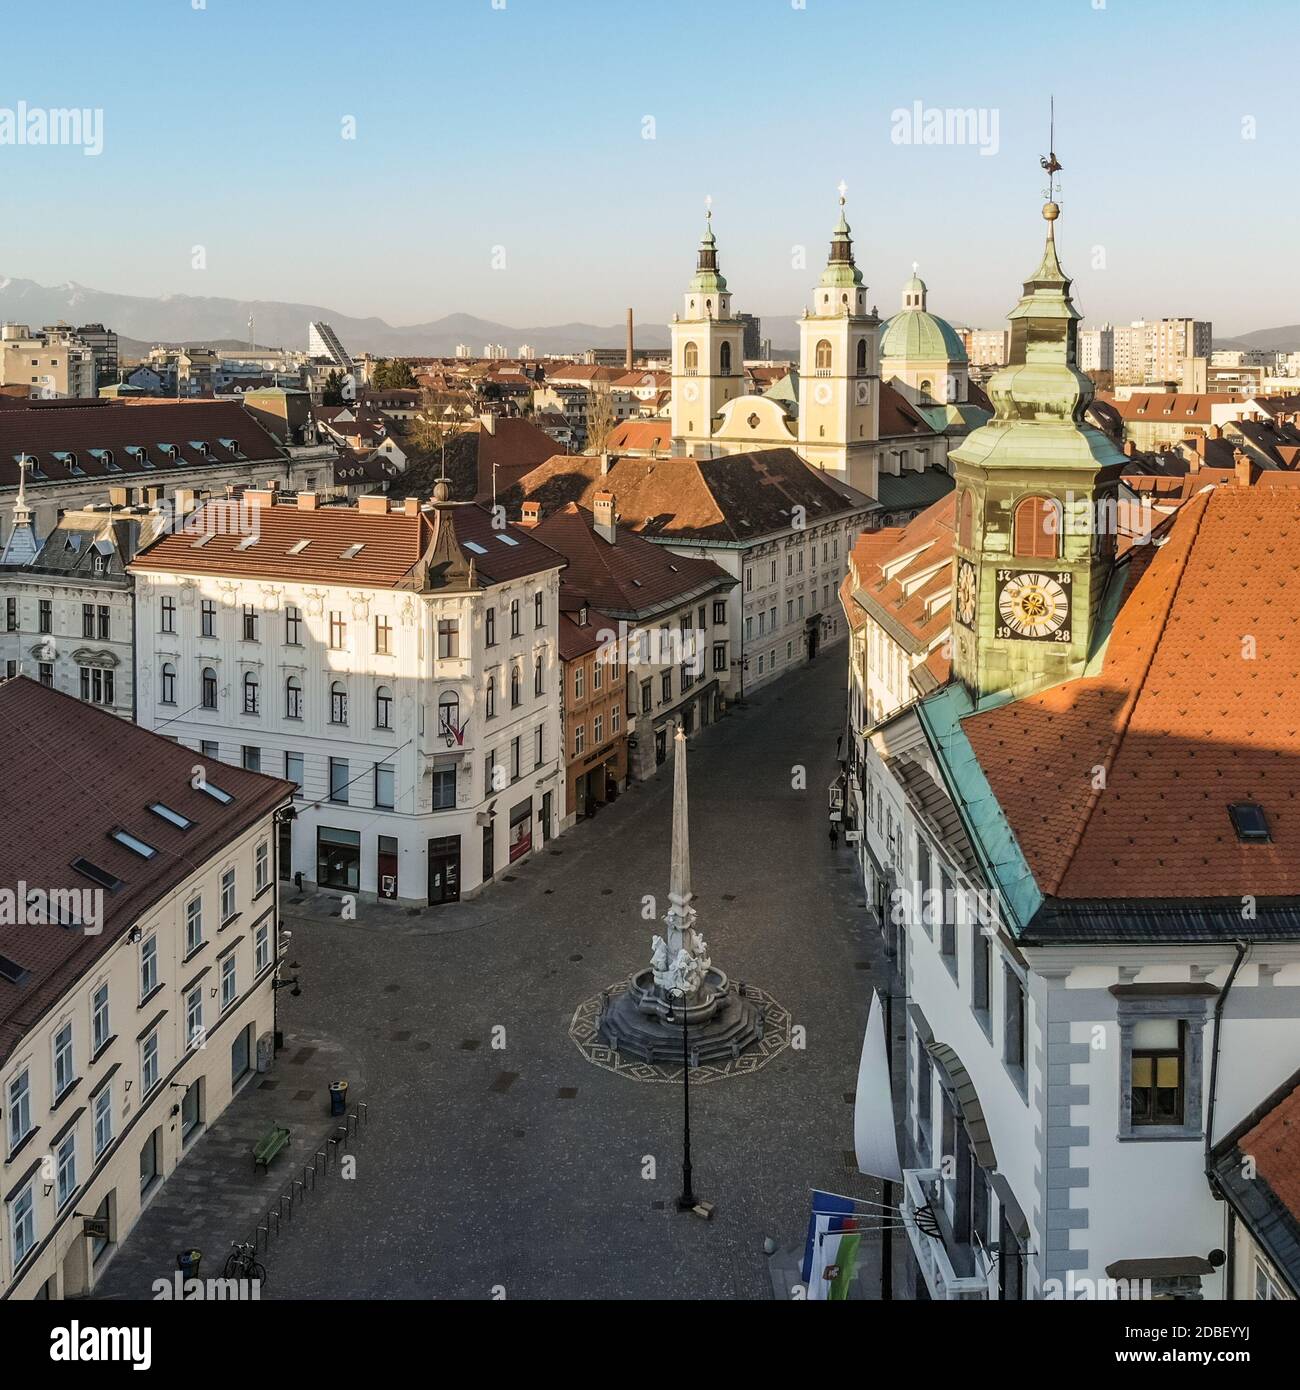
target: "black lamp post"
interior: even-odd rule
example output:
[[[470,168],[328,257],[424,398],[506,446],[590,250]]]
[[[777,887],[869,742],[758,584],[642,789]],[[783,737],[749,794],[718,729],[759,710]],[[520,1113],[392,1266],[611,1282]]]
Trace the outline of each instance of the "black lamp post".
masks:
[[[677,988],[668,991],[670,1001],[666,1021],[670,1023],[675,1022],[673,1000],[681,1000],[684,1116],[684,1143],[682,1173],[682,1191],[676,1202],[678,1211],[691,1211],[699,1204],[693,1192],[690,1135],[689,1076],[690,1067],[686,997],[683,990]]]

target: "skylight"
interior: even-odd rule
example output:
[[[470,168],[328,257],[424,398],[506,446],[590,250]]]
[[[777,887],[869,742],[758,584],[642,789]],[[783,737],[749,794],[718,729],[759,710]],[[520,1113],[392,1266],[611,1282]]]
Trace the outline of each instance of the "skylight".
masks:
[[[497,537],[500,542],[510,546],[516,546],[519,544],[518,540],[501,532]]]
[[[484,555],[488,553],[485,547],[473,541],[466,541],[464,544],[465,548],[479,555]]]
[[[29,970],[6,956],[0,955],[0,978],[15,984],[22,984],[30,974]]]
[[[222,804],[228,804],[234,799],[230,794],[212,783],[205,780],[197,788]]]
[[[183,830],[189,829],[193,823],[189,818],[162,803],[151,803],[148,808],[152,812],[171,824]]]
[[[1267,819],[1261,806],[1252,802],[1230,804],[1228,811],[1238,839],[1244,842],[1262,843],[1271,841],[1271,834]]]
[[[311,543],[310,539],[302,539],[295,542],[286,553],[290,555],[294,555],[301,554]]]
[[[260,537],[260,533],[252,533],[239,541],[235,547],[237,551],[244,551],[259,543]]]
[[[341,554],[339,558],[345,560],[354,558],[361,552],[364,547],[364,543],[356,543],[351,545]]]
[[[214,537],[216,533],[212,530],[201,535],[191,543],[191,548],[201,548],[207,545]]]
[[[157,849],[122,828],[110,832],[110,837],[117,842],[143,858],[149,859],[155,856]]]
[[[121,885],[121,880],[110,872],[83,857],[78,857],[72,864],[72,868],[106,890],[112,891]]]

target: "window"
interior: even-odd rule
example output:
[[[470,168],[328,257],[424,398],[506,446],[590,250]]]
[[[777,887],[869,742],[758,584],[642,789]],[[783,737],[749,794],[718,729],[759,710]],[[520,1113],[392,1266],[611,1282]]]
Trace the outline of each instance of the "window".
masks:
[[[259,684],[257,675],[253,672],[246,672],[243,679],[243,704],[244,714],[255,715],[259,712]]]
[[[190,990],[186,997],[186,1027],[187,1051],[200,1046],[204,1038],[203,1015],[203,996],[202,987],[198,986]]]
[[[974,506],[973,495],[970,489],[963,489],[960,497],[959,508],[958,543],[965,548],[972,548],[973,544]]]
[[[92,1056],[96,1055],[106,1046],[110,1038],[109,987],[105,982],[94,991],[91,1002],[91,1026]]]
[[[38,667],[40,684],[48,688],[53,688],[54,682],[54,672],[53,663],[49,662],[41,662]]]
[[[460,620],[453,617],[446,617],[438,620],[438,656],[445,657],[460,656]]]
[[[285,715],[287,719],[300,720],[303,716],[303,694],[301,681],[296,677],[291,676],[286,680],[285,697]]]
[[[832,364],[832,347],[828,340],[822,339],[815,346],[815,370],[828,373]]]
[[[223,873],[221,879],[221,921],[223,926],[229,923],[236,915],[236,871],[232,868]]]
[[[375,724],[378,729],[391,729],[393,695],[390,687],[382,685],[376,688],[375,699]]]
[[[432,785],[433,799],[433,809],[438,810],[454,809],[456,802],[456,767],[434,768]]]
[[[672,671],[670,669],[664,671],[661,676],[661,694],[663,702],[669,702],[673,699],[672,692]]]
[[[511,638],[520,636],[521,630],[521,621],[520,604],[518,600],[512,600],[510,607],[511,631]]]
[[[650,714],[653,706],[652,683],[649,679],[641,683],[640,694],[640,709],[642,714]]]
[[[176,692],[175,688],[176,674],[174,665],[164,662],[161,668],[160,703],[171,705],[176,704]]]
[[[534,593],[534,624],[536,629],[541,629],[544,624],[544,597],[542,591],[539,590]]]
[[[540,767],[544,760],[544,725],[538,725],[534,732],[534,767]]]
[[[598,747],[601,743],[603,739],[603,716],[600,714],[595,714],[593,721],[593,744]]]
[[[193,899],[187,904],[186,913],[186,938],[185,953],[187,957],[193,954],[203,942],[202,899],[199,895]]]
[[[485,645],[489,647],[496,645],[496,624],[494,607],[488,607],[485,612]]]
[[[158,987],[158,943],[156,935],[151,935],[141,944],[140,969],[140,998],[142,1002]]]
[[[511,669],[510,682],[511,708],[517,708],[521,702],[521,675],[518,667],[514,665]]]
[[[347,624],[341,611],[332,611],[329,615],[329,645],[331,649],[341,650],[346,646]]]
[[[375,619],[375,654],[386,655],[391,654],[392,627],[388,617],[378,614]]]
[[[392,764],[377,763],[374,767],[374,804],[377,809],[394,809],[395,781],[395,770]]]
[[[237,995],[236,953],[232,951],[222,962],[220,993],[221,1011],[225,1011],[235,1002]]]
[[[295,605],[287,605],[285,611],[285,641],[287,645],[301,645],[302,618],[301,609]]]
[[[7,1100],[8,1140],[9,1150],[11,1154],[31,1130],[30,1083],[28,1070],[24,1070],[10,1083]]]
[[[600,659],[598,656],[593,665],[592,673],[593,679],[593,690],[598,691],[602,689],[603,683],[603,667]]]
[[[988,929],[977,923],[972,923],[972,969],[971,974],[972,1008],[986,1033],[989,1029],[991,954],[991,942]]]
[[[285,778],[293,782],[300,793],[302,788],[304,775],[304,758],[302,753],[286,751],[285,756]]]
[[[35,1227],[33,1186],[30,1182],[10,1203],[10,1236],[13,1266],[16,1270],[35,1245]]]
[[[511,741],[511,782],[518,780],[522,773],[521,758],[521,737],[517,736]]]
[[[732,350],[730,342],[724,342],[720,345],[719,364],[720,375],[730,375],[732,370]]]
[[[210,599],[203,599],[200,606],[200,635],[204,637],[213,637],[215,633],[215,601]]]
[[[918,867],[916,889],[915,920],[923,927],[927,934],[932,936],[932,929],[935,918],[931,893],[932,877],[932,860],[928,844],[918,837],[916,842]]]
[[[1056,558],[1060,555],[1061,523],[1062,510],[1059,503],[1052,499],[1034,496],[1022,499],[1015,507],[1013,525],[1013,553],[1017,556],[1036,558]]]
[[[496,716],[496,681],[494,675],[489,675],[487,682],[485,696],[485,718],[490,719]]]
[[[255,892],[261,892],[269,883],[270,877],[269,858],[269,842],[263,841],[258,844],[255,851],[254,877],[255,885]]]
[[[115,680],[113,671],[97,667],[87,667],[83,666],[79,668],[81,698],[87,702],[99,705],[110,705],[114,702]]]
[[[251,745],[243,745],[241,751],[241,765],[245,771],[260,772],[261,768],[261,756],[260,747]]]
[[[1180,1126],[1184,1123],[1185,1105],[1183,1066],[1184,1062],[1184,1023],[1174,1018],[1141,1019],[1134,1024],[1130,1054],[1130,1122],[1135,1129],[1142,1126]]]
[[[1026,998],[1023,984],[1018,975],[1008,966],[1004,966],[1004,1041],[1003,1054],[1005,1063],[1023,1086],[1025,1075],[1026,1047]]]
[[[258,614],[254,605],[244,604],[242,612],[242,634],[243,640],[253,642],[258,641]]]
[[[856,351],[856,370],[858,374],[865,374],[868,366],[868,348],[866,338],[858,339]]]
[[[683,363],[684,371],[688,374],[693,374],[697,372],[699,359],[697,343],[691,342],[686,342],[683,353]]]
[[[8,597],[6,600],[6,630],[11,632],[18,630],[18,610],[16,597]]]
[[[543,662],[542,658],[539,654],[535,659],[534,664],[534,693],[535,697],[540,697],[544,692],[543,677]]]
[[[621,705],[616,703],[611,708],[611,734],[616,734],[620,731],[621,715]]]
[[[263,923],[258,927],[255,937],[255,971],[259,974],[270,964],[270,931],[269,924]]]
[[[329,799],[333,802],[347,805],[349,786],[349,765],[347,759],[329,758]]]
[[[215,670],[210,667],[204,667],[201,674],[201,699],[202,709],[217,710],[217,679]]]
[[[47,599],[39,599],[38,604],[38,629],[41,634],[48,634],[52,632],[52,601]]]
[[[95,637],[95,604],[85,603],[82,607],[82,638],[92,639]]]
[[[917,1148],[923,1161],[928,1162],[931,1154],[932,1102],[932,1065],[929,1051],[919,1034],[916,1039],[917,1065],[917,1081],[916,1096]]]
[[[585,665],[580,664],[575,667],[574,674],[574,697],[575,701],[581,701],[585,696]]]
[[[958,973],[956,933],[957,929],[955,906],[952,881],[946,871],[940,870],[940,898],[937,907],[937,913],[940,924],[940,953],[948,969],[955,979]]]
[[[141,1093],[147,1095],[158,1082],[160,1073],[158,1031],[154,1028],[143,1041],[141,1048]]]
[[[348,717],[348,704],[346,688],[342,682],[335,681],[331,685],[330,691],[331,705],[330,722],[336,724],[346,724]]]
[[[75,1130],[65,1137],[58,1147],[56,1154],[56,1210],[62,1210],[73,1196],[77,1187],[76,1164],[76,1135]]]
[[[585,725],[577,724],[574,730],[574,756],[580,755],[584,751],[585,743]]]
[[[111,1081],[95,1098],[93,1108],[94,1154],[96,1158],[102,1155],[112,1141],[113,1134],[112,1087]]]
[[[71,1021],[55,1034],[53,1042],[54,1098],[56,1103],[68,1089],[75,1079],[73,1059],[73,1033]]]

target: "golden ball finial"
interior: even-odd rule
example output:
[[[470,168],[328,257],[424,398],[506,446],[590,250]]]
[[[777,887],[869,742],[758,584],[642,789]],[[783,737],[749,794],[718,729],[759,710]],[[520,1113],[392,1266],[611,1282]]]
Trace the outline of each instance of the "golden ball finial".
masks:
[[[1048,201],[1044,206],[1042,212],[1043,218],[1050,223],[1055,221],[1060,216],[1060,210],[1058,205],[1053,201]]]

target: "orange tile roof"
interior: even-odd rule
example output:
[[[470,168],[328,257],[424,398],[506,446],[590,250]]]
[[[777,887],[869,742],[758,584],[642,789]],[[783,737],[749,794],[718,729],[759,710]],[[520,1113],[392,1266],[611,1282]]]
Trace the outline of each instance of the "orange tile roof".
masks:
[[[1300,632],[1293,619],[1300,588],[1300,493],[1289,487],[1237,486],[1202,491],[1179,508],[1160,546],[1135,547],[1128,555],[1125,595],[1097,674],[1074,679],[998,708],[969,716],[962,725],[1044,895],[1068,899],[1266,897],[1300,894],[1300,816],[1296,809],[1300,724],[1294,692],[1300,683]],[[1243,843],[1236,837],[1226,807],[1242,800],[1262,805],[1273,835],[1269,843]]]
[[[635,419],[621,422],[611,433],[607,442],[608,452],[641,451],[658,451],[665,454],[671,453],[672,439],[671,421],[666,419]]]
[[[1256,1125],[1240,1137],[1236,1144],[1242,1154],[1255,1158],[1255,1170],[1296,1221],[1300,1223],[1300,1086],[1297,1086],[1262,1117]]]
[[[956,493],[950,493],[901,527],[886,527],[862,533],[849,555],[856,600],[873,616],[907,631],[916,651],[924,651],[948,632],[951,624],[951,599],[935,602],[936,598],[950,589]],[[935,572],[918,585],[917,576],[936,567]]]

